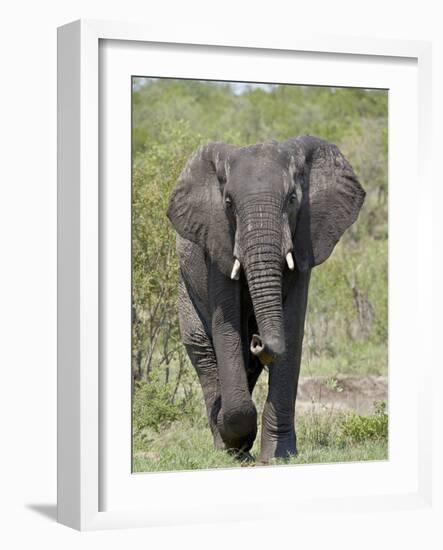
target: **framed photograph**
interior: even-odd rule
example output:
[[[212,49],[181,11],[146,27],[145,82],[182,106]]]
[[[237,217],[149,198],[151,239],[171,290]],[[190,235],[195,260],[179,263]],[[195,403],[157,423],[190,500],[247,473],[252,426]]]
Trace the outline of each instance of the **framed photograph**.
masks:
[[[58,29],[58,279],[58,521],[80,530],[89,529],[290,517],[323,512],[333,506],[336,513],[413,510],[432,514],[431,380],[435,377],[430,339],[432,300],[424,267],[431,260],[429,201],[433,191],[429,174],[431,49],[429,43],[303,36],[278,42],[212,39],[182,35],[161,36],[142,26],[81,20]]]

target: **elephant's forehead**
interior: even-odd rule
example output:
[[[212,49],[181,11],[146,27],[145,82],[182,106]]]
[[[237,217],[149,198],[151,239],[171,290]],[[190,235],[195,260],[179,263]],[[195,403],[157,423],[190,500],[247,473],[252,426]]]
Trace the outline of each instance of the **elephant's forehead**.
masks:
[[[237,188],[247,192],[248,185],[254,186],[255,190],[262,188],[267,191],[271,188],[276,191],[283,191],[289,186],[289,176],[287,168],[280,162],[275,159],[264,156],[250,157],[245,156],[241,159],[233,166],[228,179],[228,184],[230,189]]]
[[[235,194],[236,189],[240,192],[247,192],[249,185],[253,185],[256,191],[262,188],[263,190],[286,191],[289,187],[290,177],[289,173],[290,167],[290,159],[286,151],[280,148],[276,142],[266,142],[266,143],[237,148],[229,158],[227,163],[228,187]]]
[[[281,175],[282,172],[286,167],[281,156],[275,154],[268,151],[247,150],[242,154],[237,156],[231,164],[231,168],[230,172],[244,175],[267,176],[267,177]]]
[[[236,148],[229,156],[236,161],[241,160],[247,161],[249,159],[268,159],[281,160],[281,156],[284,151],[280,148],[278,143],[274,141],[251,145]]]

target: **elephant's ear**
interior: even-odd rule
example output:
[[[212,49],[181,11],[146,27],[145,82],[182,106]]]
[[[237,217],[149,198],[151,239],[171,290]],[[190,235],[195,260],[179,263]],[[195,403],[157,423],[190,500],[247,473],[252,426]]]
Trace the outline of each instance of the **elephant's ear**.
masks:
[[[301,180],[302,190],[302,198],[294,238],[294,253],[298,267],[302,272],[322,263],[329,257],[344,231],[354,223],[357,218],[365,197],[365,193],[358,181],[353,169],[336,146],[326,141],[310,136],[301,136],[290,139],[286,143],[295,147],[299,161],[304,158],[303,176]]]
[[[167,215],[179,235],[199,245],[206,250],[221,271],[229,277],[232,270],[234,239],[223,205],[222,189],[226,179],[225,162],[229,153],[235,147],[224,143],[211,143],[201,147],[190,157],[179,178],[170,199]]]

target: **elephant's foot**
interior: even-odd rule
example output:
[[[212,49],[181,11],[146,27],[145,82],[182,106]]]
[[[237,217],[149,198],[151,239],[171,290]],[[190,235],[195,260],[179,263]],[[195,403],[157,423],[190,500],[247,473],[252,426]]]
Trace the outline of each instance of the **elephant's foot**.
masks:
[[[277,459],[287,459],[297,454],[296,439],[293,418],[290,407],[288,407],[287,412],[277,411],[270,405],[266,403],[263,417],[261,443],[261,450],[258,458],[258,462],[265,464]]]
[[[251,449],[256,437],[257,431],[257,412],[254,404],[250,401],[242,404],[238,406],[227,409],[222,408],[219,413],[217,425],[219,431],[226,448],[235,452],[241,452],[246,453]]]
[[[295,434],[291,434],[289,435],[280,435],[276,437],[264,439],[262,436],[261,450],[257,460],[257,464],[268,464],[278,460],[284,459],[288,460],[293,456],[297,455]]]
[[[217,450],[224,451],[226,450],[226,446],[218,430],[218,428],[215,428],[212,433],[213,433],[214,448]]]
[[[228,453],[241,463],[245,465],[249,465],[255,461],[254,457],[247,451],[245,451],[237,449],[230,449],[229,448]]]

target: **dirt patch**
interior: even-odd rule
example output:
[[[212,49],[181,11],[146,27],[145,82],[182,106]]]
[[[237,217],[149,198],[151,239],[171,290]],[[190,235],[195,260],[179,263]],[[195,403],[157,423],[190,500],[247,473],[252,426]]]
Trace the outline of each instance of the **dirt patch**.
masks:
[[[388,381],[387,377],[375,376],[367,376],[363,377],[353,376],[337,376],[335,377],[301,377],[299,381],[296,409],[300,411],[304,411],[314,406],[319,406],[332,407],[338,409],[353,410],[361,414],[365,414],[372,413],[374,408],[374,401],[388,401]]]

